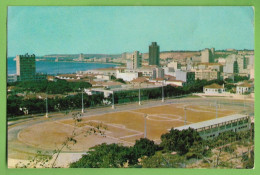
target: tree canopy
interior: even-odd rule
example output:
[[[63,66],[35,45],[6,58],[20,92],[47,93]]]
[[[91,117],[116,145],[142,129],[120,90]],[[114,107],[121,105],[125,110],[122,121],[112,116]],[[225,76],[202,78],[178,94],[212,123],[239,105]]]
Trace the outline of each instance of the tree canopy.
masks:
[[[127,160],[129,160],[129,155],[130,157],[131,151],[130,149],[131,148],[116,144],[109,144],[103,143],[103,144],[92,147],[87,153],[87,154],[82,156],[82,158],[78,160],[78,161],[71,164],[70,163],[70,168],[118,168],[123,167],[126,162],[127,164]]]
[[[176,151],[181,155],[185,154],[188,152],[190,147],[196,142],[198,142],[202,140],[202,139],[196,130],[190,128],[180,131],[181,130],[171,129],[168,133],[161,135],[161,146],[167,151]]]

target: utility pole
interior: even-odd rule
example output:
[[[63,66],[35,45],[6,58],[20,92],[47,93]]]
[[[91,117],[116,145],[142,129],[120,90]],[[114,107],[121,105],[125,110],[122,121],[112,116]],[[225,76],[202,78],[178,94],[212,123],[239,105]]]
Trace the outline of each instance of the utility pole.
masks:
[[[141,84],[139,82],[139,105],[141,105],[141,97],[140,86]]]
[[[216,100],[216,120],[218,116],[218,105]]]
[[[244,111],[245,109],[245,96],[244,98]]]
[[[187,125],[187,120],[186,111],[187,109],[185,105],[184,107],[184,111],[185,115],[184,118],[185,116],[184,120],[184,124]]]
[[[112,109],[115,109],[114,102],[114,91],[112,91]]]
[[[84,87],[82,90],[82,115],[84,112],[84,106],[83,97],[83,93]]]
[[[164,102],[164,92],[163,85],[164,85],[162,80],[162,102]]]
[[[147,131],[146,120],[147,114],[144,114],[144,138],[148,137],[147,136]]]
[[[46,113],[45,117],[48,118],[48,97],[46,92]]]

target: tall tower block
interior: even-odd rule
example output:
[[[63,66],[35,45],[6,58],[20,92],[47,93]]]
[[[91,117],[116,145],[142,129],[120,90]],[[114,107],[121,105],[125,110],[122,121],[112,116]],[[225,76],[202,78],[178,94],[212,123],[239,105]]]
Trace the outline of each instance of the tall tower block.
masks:
[[[159,66],[160,64],[160,59],[159,61],[160,57],[159,59],[160,52],[160,49],[156,42],[152,42],[152,43],[149,47],[149,65],[155,65]]]
[[[36,70],[35,56],[34,54],[32,55],[24,54],[26,55],[17,55],[16,58],[16,66],[17,76],[19,76],[19,81],[28,81],[35,80]]]

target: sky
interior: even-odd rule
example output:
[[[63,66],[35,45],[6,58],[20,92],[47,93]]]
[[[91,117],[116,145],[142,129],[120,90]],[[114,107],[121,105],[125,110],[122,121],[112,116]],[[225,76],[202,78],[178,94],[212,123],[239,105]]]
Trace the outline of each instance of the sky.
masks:
[[[147,54],[149,45],[153,42],[157,42],[160,47],[160,51],[181,50],[200,50],[213,47],[217,50],[233,48],[236,49],[254,49],[254,11],[252,7],[171,7],[140,7],[136,6],[122,7],[96,6],[86,7],[55,7],[13,6],[8,8],[8,56],[13,56],[27,53],[39,56],[50,54],[95,54],[99,53],[108,54],[120,54],[124,52],[132,52],[136,50]]]

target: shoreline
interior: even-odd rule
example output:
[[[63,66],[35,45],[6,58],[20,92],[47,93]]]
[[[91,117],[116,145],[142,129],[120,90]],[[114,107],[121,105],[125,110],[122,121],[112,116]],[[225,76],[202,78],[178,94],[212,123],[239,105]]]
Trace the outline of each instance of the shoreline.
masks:
[[[101,66],[103,65],[107,65],[105,67],[116,67],[124,65],[121,63],[111,63],[95,62],[86,62],[70,61],[62,61],[57,62],[53,61],[45,60],[46,61],[41,60],[37,60],[39,61],[35,61],[39,63],[44,63],[48,64],[48,63],[52,64],[50,63],[55,63],[59,64],[59,62],[62,64],[63,63],[67,63],[67,64],[71,63],[74,64],[79,63],[83,65],[84,64],[89,65],[91,67],[96,64],[97,65],[100,65],[100,67],[101,68],[105,66]],[[85,70],[85,67],[84,69],[75,71],[76,72],[72,72],[60,73],[61,72],[53,73],[46,73],[47,75],[51,75],[66,74],[77,74],[77,72],[84,71],[92,70],[96,69],[100,69],[99,68],[94,68],[94,69],[92,68]],[[8,76],[11,75],[16,74],[16,70],[14,73],[10,72],[9,74],[7,70],[7,74]],[[44,73],[45,75],[45,73],[41,71],[37,71],[36,69],[36,73]],[[7,65],[7,69],[8,71],[8,67]],[[98,67],[99,67],[99,66],[96,66]],[[11,69],[12,71],[12,68]]]
[[[103,62],[90,62],[76,61],[59,61],[56,63],[60,62],[64,62],[77,63],[84,63],[97,64],[97,63],[100,64],[112,64],[117,65],[121,65],[124,63],[119,63],[107,62],[109,63]],[[56,61],[42,60],[38,60],[35,62],[56,62]]]

